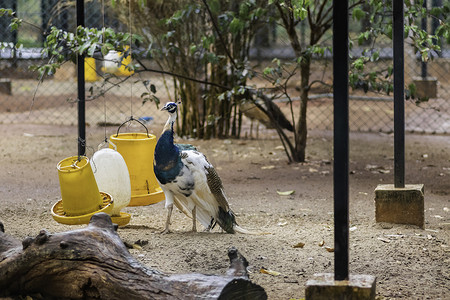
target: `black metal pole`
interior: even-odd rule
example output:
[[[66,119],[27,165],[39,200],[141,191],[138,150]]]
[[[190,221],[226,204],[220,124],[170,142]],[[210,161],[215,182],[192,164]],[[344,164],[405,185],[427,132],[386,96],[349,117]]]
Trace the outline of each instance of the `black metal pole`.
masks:
[[[348,79],[348,61],[349,57],[348,38],[348,0],[333,0],[333,78],[334,106],[334,217],[335,267],[335,280],[348,280],[349,246],[348,248],[349,240],[348,226],[349,220],[349,124]]]
[[[78,97],[78,156],[85,155],[86,149],[85,145],[86,143],[85,117],[85,78],[84,59],[84,55],[79,55],[77,58],[77,75]],[[77,22],[77,26],[84,26],[84,0],[76,0]]]
[[[403,188],[405,185],[405,127],[404,104],[404,11],[403,0],[393,0],[393,40],[394,88],[394,184],[395,188]]]
[[[423,61],[421,63],[421,76],[422,78],[426,78],[427,76],[427,62]],[[421,28],[426,32],[428,31],[427,20],[426,16],[425,15],[422,19],[421,24]],[[425,0],[423,2],[423,6],[426,10],[427,6],[427,1]]]

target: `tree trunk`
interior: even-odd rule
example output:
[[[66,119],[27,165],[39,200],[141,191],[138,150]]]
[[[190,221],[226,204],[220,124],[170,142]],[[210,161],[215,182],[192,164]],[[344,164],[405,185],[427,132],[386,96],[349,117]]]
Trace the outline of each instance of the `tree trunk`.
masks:
[[[301,88],[300,103],[299,117],[295,129],[295,146],[294,153],[292,153],[292,157],[295,162],[304,162],[306,157],[307,131],[307,109],[309,86],[310,70],[311,58],[308,56],[304,56],[301,65],[301,75],[300,90]]]
[[[264,289],[250,282],[246,269],[248,262],[234,247],[229,250],[230,268],[226,275],[178,274],[165,274],[142,265],[132,257],[116,232],[116,228],[107,214],[95,214],[86,228],[60,233],[51,234],[43,229],[36,238],[27,238],[21,243],[0,231],[0,297],[13,297],[30,295],[37,298],[80,299],[196,299],[268,299]]]
[[[301,89],[299,118],[296,124],[294,135],[294,148],[292,152],[292,160],[295,162],[301,162],[305,161],[305,155],[307,136],[307,123],[306,119],[308,96],[308,90],[310,73],[310,56],[303,53],[302,48],[296,28],[294,17],[291,11],[286,12],[283,6],[276,4],[277,8],[280,13],[283,24],[289,38],[291,46],[297,58],[301,58],[300,66],[301,70],[300,89]]]

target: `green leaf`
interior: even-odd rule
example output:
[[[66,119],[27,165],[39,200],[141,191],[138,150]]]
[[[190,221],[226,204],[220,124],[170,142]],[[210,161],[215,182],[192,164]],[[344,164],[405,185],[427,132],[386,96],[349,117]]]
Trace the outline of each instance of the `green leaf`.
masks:
[[[297,6],[295,7],[294,8],[294,18],[297,19],[304,20],[307,16],[308,13],[305,7],[303,6]]]
[[[388,69],[388,75],[389,77],[392,76],[393,72],[393,66],[389,66]]]
[[[211,11],[214,15],[216,15],[220,13],[220,4],[219,0],[208,0],[207,3]]]
[[[229,26],[229,29],[232,34],[236,34],[239,33],[244,27],[245,25],[246,24],[239,19],[238,18],[234,18],[231,22]]]
[[[12,9],[0,8],[0,17],[4,16],[11,17],[15,14],[14,13]]]
[[[415,84],[413,83],[412,83],[408,85],[408,89],[412,98],[415,98],[417,94],[417,89]]]
[[[353,9],[352,14],[352,18],[355,20],[359,21],[363,18],[364,18],[366,14],[361,8],[357,7]]]
[[[370,58],[371,63],[372,62],[374,62],[378,61],[379,57],[379,53],[378,51],[374,51]]]
[[[80,54],[84,54],[84,53],[86,50],[87,49],[90,47],[90,43],[88,42],[87,42],[80,46],[79,50],[78,48],[78,53]]]
[[[97,43],[93,43],[89,48],[87,52],[87,54],[89,57],[93,57],[94,54],[97,47]]]
[[[157,107],[157,109],[160,103],[160,100],[157,96],[153,95],[153,98],[152,96],[154,103],[155,101],[155,103]]]
[[[197,49],[197,46],[194,44],[192,44],[189,49],[189,51],[191,55],[195,53]]]
[[[243,2],[242,2],[239,8],[239,16],[243,18],[247,17],[249,13],[249,7],[247,2],[245,1]]]
[[[263,70],[263,74],[266,76],[269,75],[273,73],[273,68],[269,67],[267,67]]]

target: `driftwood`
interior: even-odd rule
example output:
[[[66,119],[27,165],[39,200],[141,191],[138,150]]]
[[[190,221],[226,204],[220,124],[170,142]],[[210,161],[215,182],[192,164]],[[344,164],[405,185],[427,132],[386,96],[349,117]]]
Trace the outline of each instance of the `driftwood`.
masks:
[[[246,268],[249,262],[234,248],[229,249],[230,267],[225,275],[181,274],[165,274],[142,265],[131,255],[116,232],[117,228],[107,214],[100,213],[93,216],[88,226],[84,228],[66,232],[51,234],[44,229],[34,238],[26,238],[22,243],[3,232],[3,226],[0,226],[0,297],[12,297],[29,295],[36,299],[93,299],[243,299],[268,299],[264,289],[250,281]]]

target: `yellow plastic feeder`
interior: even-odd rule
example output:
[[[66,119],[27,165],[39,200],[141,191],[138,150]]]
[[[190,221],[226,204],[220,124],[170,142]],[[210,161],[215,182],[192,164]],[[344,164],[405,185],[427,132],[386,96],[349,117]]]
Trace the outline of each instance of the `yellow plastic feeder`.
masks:
[[[72,156],[59,162],[57,166],[59,178],[62,199],[52,207],[52,215],[55,220],[64,224],[79,224],[88,223],[91,216],[98,212],[104,212],[111,214],[113,206],[113,199],[108,193],[100,193],[88,158],[84,156]]]
[[[124,159],[127,165],[130,176],[131,190],[131,198],[129,206],[144,206],[157,203],[165,199],[165,196],[157,181],[153,170],[154,152],[157,140],[156,136],[146,133],[118,133],[115,135],[110,136],[110,140],[109,147],[118,151]]]
[[[112,211],[113,207],[113,201],[112,196],[104,192],[100,192],[102,203],[100,209],[96,211],[82,215],[76,216],[67,216],[63,208],[63,201],[61,200],[54,204],[51,210],[51,213],[54,220],[62,224],[70,225],[89,224],[90,220],[93,215],[100,212],[104,212],[110,215]],[[112,216],[113,223],[117,223],[119,222],[114,222],[114,218]],[[117,224],[120,226],[121,224]]]

